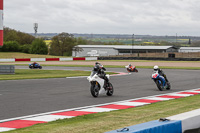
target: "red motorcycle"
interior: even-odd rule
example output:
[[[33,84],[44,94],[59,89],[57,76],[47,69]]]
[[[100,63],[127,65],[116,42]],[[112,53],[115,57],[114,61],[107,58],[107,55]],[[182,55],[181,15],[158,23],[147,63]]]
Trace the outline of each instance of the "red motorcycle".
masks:
[[[124,67],[126,68],[128,72],[138,72],[138,71],[135,66],[131,66],[128,65]]]

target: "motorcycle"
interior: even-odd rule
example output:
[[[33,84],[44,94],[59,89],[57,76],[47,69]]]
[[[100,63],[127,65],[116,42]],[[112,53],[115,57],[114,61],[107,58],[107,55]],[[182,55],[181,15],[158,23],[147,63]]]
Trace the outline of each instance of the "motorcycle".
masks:
[[[171,86],[169,82],[166,82],[165,78],[162,76],[156,71],[156,73],[155,71],[152,75],[152,78],[156,84],[159,90],[161,91],[165,90],[163,89],[170,90],[171,88]]]
[[[128,65],[124,67],[126,68],[128,72],[138,72],[138,71],[135,66],[132,66],[132,68],[128,67],[130,66]]]
[[[42,69],[42,66],[40,64],[36,63],[36,64],[31,63],[33,64],[29,64],[29,68],[32,69],[38,69],[36,68]]]
[[[109,81],[106,85],[104,89],[104,82],[106,82],[106,81],[98,76],[97,72],[93,71],[92,71],[90,76],[87,77],[87,79],[91,84],[90,91],[93,97],[98,97],[99,94],[106,93],[108,97],[109,96],[112,96],[114,91],[114,90],[112,85]],[[109,80],[109,76],[107,73],[106,75]]]

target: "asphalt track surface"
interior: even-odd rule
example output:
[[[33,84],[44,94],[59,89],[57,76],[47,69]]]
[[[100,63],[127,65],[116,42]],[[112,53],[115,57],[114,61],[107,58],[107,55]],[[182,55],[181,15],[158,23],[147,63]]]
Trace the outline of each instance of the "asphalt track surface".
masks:
[[[118,76],[114,76],[110,77],[110,81],[114,87],[114,95],[112,96],[101,95],[97,98],[92,97],[90,93],[90,85],[86,78],[64,78],[42,79],[12,80],[8,80],[0,81],[0,120],[18,117],[36,114],[54,111],[73,108],[93,105],[114,102],[136,98],[175,92],[180,91],[191,89],[200,88],[200,77],[199,70],[181,70],[165,69],[164,71],[168,78],[171,83],[172,89],[168,91],[159,91],[154,83],[151,78],[152,69],[137,69],[140,71],[138,73],[134,73],[127,75]],[[90,70],[93,68],[77,67],[43,67],[43,69],[70,70]],[[126,70],[122,68],[107,68],[107,71],[126,72]],[[16,66],[16,68],[28,68],[21,66]]]

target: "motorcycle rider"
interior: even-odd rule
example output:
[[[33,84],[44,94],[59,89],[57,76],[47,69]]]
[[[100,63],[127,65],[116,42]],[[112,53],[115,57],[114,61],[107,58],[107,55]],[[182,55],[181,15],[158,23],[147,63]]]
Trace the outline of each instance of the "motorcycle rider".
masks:
[[[130,64],[129,63],[129,68],[132,69],[134,67]]]
[[[106,81],[104,83],[104,89],[109,81],[107,77],[106,78],[106,74],[107,73],[103,72],[107,70],[103,67],[103,65],[98,62],[96,62],[94,66],[93,71],[97,72],[98,76]]]
[[[158,72],[159,74],[165,78],[166,82],[168,82],[168,80],[166,76],[166,74],[164,74],[163,70],[161,70],[156,64],[154,67],[154,71]]]
[[[34,62],[33,65],[33,67],[36,67],[36,64],[38,63]]]

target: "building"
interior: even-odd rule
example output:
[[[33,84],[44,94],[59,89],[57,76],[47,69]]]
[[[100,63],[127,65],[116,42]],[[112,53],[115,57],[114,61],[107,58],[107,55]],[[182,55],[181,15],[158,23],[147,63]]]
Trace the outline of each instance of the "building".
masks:
[[[157,53],[174,52],[178,52],[178,48],[177,48],[173,46],[142,46],[120,45],[79,45],[77,46],[83,50],[79,51],[74,50],[72,53],[72,56],[75,57],[96,56],[103,56],[120,55],[125,55],[135,53]]]
[[[200,52],[200,47],[180,47],[179,52]]]

